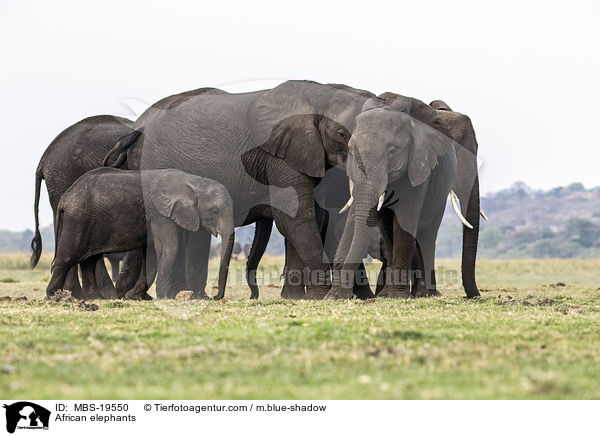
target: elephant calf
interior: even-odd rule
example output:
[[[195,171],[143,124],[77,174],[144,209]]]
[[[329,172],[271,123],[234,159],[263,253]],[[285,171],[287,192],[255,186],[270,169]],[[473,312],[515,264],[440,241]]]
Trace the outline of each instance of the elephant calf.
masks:
[[[186,232],[208,231],[214,235],[220,234],[223,239],[221,254],[217,299],[223,298],[234,238],[233,211],[232,200],[226,188],[213,180],[191,175],[175,169],[161,170],[134,171],[105,168],[99,168],[84,174],[64,193],[59,203],[56,219],[56,247],[52,276],[46,291],[48,298],[63,287],[69,268],[81,262],[84,288],[94,289],[95,283],[94,271],[97,260],[105,253],[121,252],[153,246],[156,250],[158,274],[156,291],[158,298],[173,297],[184,287],[175,281],[177,253]],[[138,299],[149,298],[147,294],[146,269],[144,265],[135,287],[126,294],[125,298]],[[193,290],[196,298],[208,298],[203,290]]]

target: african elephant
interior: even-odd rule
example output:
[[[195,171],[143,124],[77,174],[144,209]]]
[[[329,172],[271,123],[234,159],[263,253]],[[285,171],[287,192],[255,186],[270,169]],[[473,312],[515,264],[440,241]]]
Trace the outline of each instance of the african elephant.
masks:
[[[378,97],[385,100],[390,106],[403,112],[452,139],[457,159],[457,170],[450,194],[458,198],[462,206],[462,211],[458,210],[458,203],[453,199],[452,203],[456,214],[463,223],[463,282],[466,293],[470,297],[479,295],[475,282],[475,262],[479,224],[479,214],[467,213],[467,206],[479,212],[479,199],[477,157],[477,145],[470,120],[464,115],[448,111],[440,112],[435,106],[448,107],[444,103],[438,100],[428,105],[417,99],[387,92]],[[426,272],[422,270],[423,259],[419,244],[415,248],[415,254],[413,258],[413,271],[424,277]],[[378,280],[377,291],[380,291],[385,283],[387,259],[380,257],[375,253],[371,254],[383,260],[383,265]],[[382,234],[385,239],[381,241],[382,252],[390,249],[391,239],[391,231],[388,226],[388,234]],[[437,293],[416,286],[413,295],[418,296],[424,296]],[[385,218],[386,214],[382,213],[380,218]],[[435,275],[431,280],[435,284]],[[465,212],[469,218],[463,217]]]
[[[324,253],[314,200],[314,188],[327,169],[343,164],[348,152],[347,145],[357,117],[369,97],[342,86],[333,86],[304,81],[288,81],[273,89],[240,94],[231,94],[215,89],[192,91],[163,99],[147,110],[134,124],[134,128],[143,134],[135,141],[113,147],[111,154],[118,152],[117,162],[126,160],[130,169],[174,168],[213,179],[225,185],[232,195],[235,225],[239,226],[273,218],[279,230],[286,238],[287,253],[298,259],[310,278],[306,286],[292,287],[286,282],[281,296],[293,298],[322,298],[329,290],[329,265]],[[202,269],[193,275],[196,279],[193,289],[205,289],[205,274],[210,240],[195,236],[186,243],[186,262]]]
[[[184,234],[202,230],[221,235],[223,240],[219,273],[219,286],[216,298],[223,298],[234,239],[233,213],[231,197],[224,186],[212,180],[191,175],[175,169],[140,171],[100,168],[84,174],[65,192],[59,203],[56,219],[56,229],[57,239],[53,273],[46,292],[49,298],[62,286],[69,270],[76,263],[82,263],[84,282],[92,282],[89,287],[94,288],[94,274],[88,265],[95,265],[101,254],[144,249],[148,244],[155,248],[157,261],[157,282],[156,291],[158,298],[174,297],[186,284],[177,282],[176,269],[182,266],[177,263],[177,252]],[[135,287],[127,293],[125,297],[135,299],[148,298],[145,267],[143,267]],[[193,295],[198,298],[208,298],[204,292]]]
[[[107,115],[88,117],[67,128],[56,137],[48,147],[41,158],[36,171],[35,198],[34,203],[35,227],[35,234],[31,244],[33,252],[31,256],[31,267],[35,267],[40,257],[42,250],[42,241],[39,229],[39,221],[38,216],[41,181],[45,180],[54,218],[60,200],[64,192],[82,175],[88,171],[102,166],[103,159],[109,149],[119,140],[138,133],[131,129],[133,122],[124,118]],[[102,294],[109,296],[114,296],[115,290],[103,262],[99,262],[97,266],[97,276]],[[78,277],[77,268],[75,267],[70,271],[65,284],[65,289],[71,290],[74,296],[80,297],[82,292]],[[117,288],[127,290],[133,285],[132,278],[126,274],[120,277]]]
[[[480,207],[479,177],[477,163],[478,144],[473,126],[468,116],[451,110],[447,104],[439,99],[429,103],[436,110],[443,124],[447,127],[450,136],[454,141],[457,158],[457,174],[452,188],[460,201],[461,212],[471,227],[463,224],[462,266],[462,281],[465,292],[468,297],[475,297],[480,295],[476,282],[475,268],[480,224],[480,216],[487,220],[486,216]]]
[[[334,283],[326,298],[347,298],[351,295],[348,279],[367,253],[378,220],[394,235],[389,255],[392,261],[387,270],[391,274],[379,296],[412,298],[408,277],[403,276],[411,269],[415,242],[419,244],[422,254],[427,288],[435,290],[434,265],[435,240],[456,170],[456,154],[450,138],[408,114],[394,108],[381,99],[371,99],[358,117],[350,143],[347,164],[347,173],[350,179],[350,199],[344,209],[350,208],[349,216],[336,254],[333,279]],[[387,218],[381,222],[380,208],[388,209]]]

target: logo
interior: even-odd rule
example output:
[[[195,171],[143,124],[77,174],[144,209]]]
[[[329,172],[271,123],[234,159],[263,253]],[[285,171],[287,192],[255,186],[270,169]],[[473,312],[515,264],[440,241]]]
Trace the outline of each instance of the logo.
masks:
[[[14,433],[16,429],[48,429],[50,416],[51,412],[45,408],[34,403],[22,401],[14,403],[11,405],[2,405],[6,410],[6,428],[9,433]]]

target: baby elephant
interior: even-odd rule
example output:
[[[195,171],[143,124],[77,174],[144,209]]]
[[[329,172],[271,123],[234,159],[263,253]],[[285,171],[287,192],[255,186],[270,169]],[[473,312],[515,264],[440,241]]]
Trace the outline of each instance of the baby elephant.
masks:
[[[232,200],[226,188],[216,181],[188,174],[175,169],[134,171],[109,168],[98,168],[83,175],[64,193],[57,207],[55,256],[52,275],[45,294],[50,297],[63,286],[69,269],[78,263],[82,264],[82,278],[92,290],[95,284],[95,264],[103,254],[127,251],[154,246],[158,271],[156,291],[158,298],[172,297],[185,286],[176,282],[176,270],[182,268],[181,256],[177,255],[186,232],[207,231],[215,235],[220,234],[223,239],[220,262],[217,299],[223,298],[234,241],[234,229]],[[134,288],[126,294],[125,298],[140,299],[148,298],[147,293],[146,271],[145,264]],[[208,298],[203,291],[194,290],[194,298]]]

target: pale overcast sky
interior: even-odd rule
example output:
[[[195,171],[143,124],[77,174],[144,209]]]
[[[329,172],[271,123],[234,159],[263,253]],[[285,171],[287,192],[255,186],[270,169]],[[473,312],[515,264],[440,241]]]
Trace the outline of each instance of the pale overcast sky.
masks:
[[[589,187],[600,185],[597,167],[600,156],[597,119],[600,109],[598,40],[599,5],[593,1],[538,2],[426,1],[391,2],[363,1],[281,1],[209,2],[147,1],[131,2],[105,0],[91,4],[61,1],[41,2],[1,0],[0,9],[0,138],[4,164],[0,172],[1,205],[0,229],[22,230],[33,227],[34,172],[43,151],[60,131],[87,116],[99,114],[131,114],[122,101],[129,98],[150,104],[167,95],[204,86],[226,87],[230,90],[256,88],[290,78],[342,83],[376,92],[391,91],[423,100],[444,99],[453,109],[469,114],[477,132],[482,159],[481,184],[483,193],[497,191],[520,179],[535,188],[548,188],[578,181]],[[51,224],[51,212],[44,189],[41,205],[41,225]]]

